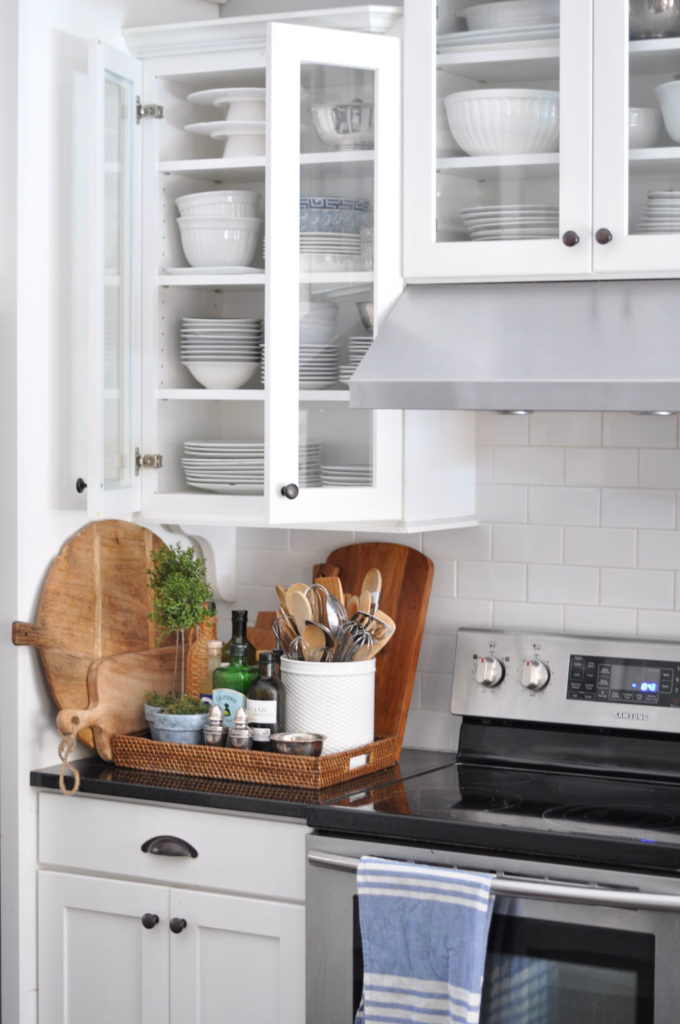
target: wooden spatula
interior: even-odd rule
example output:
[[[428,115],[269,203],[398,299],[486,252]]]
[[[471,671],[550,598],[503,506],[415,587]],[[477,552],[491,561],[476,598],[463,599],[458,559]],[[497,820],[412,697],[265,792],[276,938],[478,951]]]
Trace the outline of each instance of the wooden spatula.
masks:
[[[335,577],[321,576],[315,578],[314,582],[324,587],[328,593],[335,597],[343,606],[345,602],[345,597],[343,587],[339,576]]]

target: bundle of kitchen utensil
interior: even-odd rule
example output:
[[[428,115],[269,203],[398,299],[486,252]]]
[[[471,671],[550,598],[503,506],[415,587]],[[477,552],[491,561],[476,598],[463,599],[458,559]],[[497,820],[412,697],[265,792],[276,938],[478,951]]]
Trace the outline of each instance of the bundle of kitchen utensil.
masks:
[[[295,583],[287,587],[277,584],[276,590],[280,605],[271,627],[285,656],[291,659],[318,662],[344,662],[368,660],[375,657],[387,644],[396,630],[395,622],[379,607],[382,588],[382,574],[377,568],[366,571],[359,595],[345,593],[339,576],[315,576],[313,584]]]

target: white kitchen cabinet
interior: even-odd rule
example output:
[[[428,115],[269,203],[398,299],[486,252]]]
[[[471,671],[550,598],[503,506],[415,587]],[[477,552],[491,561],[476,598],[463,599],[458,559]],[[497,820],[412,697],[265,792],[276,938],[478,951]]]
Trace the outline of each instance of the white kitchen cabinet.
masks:
[[[45,1024],[86,1024],[94,1018],[101,1024],[171,1024],[218,1024],[225,1019],[254,1024],[266,1019],[284,1024],[304,1024],[304,827],[303,823],[80,797],[67,800],[55,793],[40,793],[40,835],[38,899],[39,1020]],[[146,839],[169,835],[189,843],[198,856],[155,856],[141,849]],[[275,847],[276,859],[267,855]]]
[[[474,523],[474,427],[468,415],[351,409],[347,382],[358,353],[372,338],[360,322],[357,302],[373,302],[376,327],[401,291],[401,41],[394,36],[254,19],[227,19],[194,25],[188,35],[181,25],[131,31],[125,35],[136,59],[100,52],[94,62],[99,80],[94,115],[107,129],[95,178],[98,233],[93,246],[93,365],[92,452],[87,491],[91,516],[137,514],[146,521],[183,524],[318,526],[370,524],[390,531]],[[254,190],[261,196],[262,236],[249,267],[201,268],[188,266],[177,224],[176,197],[220,188]],[[264,319],[263,368],[239,389],[206,388],[193,378],[180,355],[183,318],[255,317]],[[266,129],[260,153],[230,155],[234,129],[218,140],[185,127],[225,119],[225,107],[187,98],[205,90],[245,87],[266,89]],[[340,109],[358,100],[373,105],[374,140],[370,148],[333,148],[317,135],[311,110],[317,103]],[[366,205],[360,222],[339,242],[323,229],[300,235],[300,197],[348,198]],[[313,302],[338,312],[334,336],[321,342],[299,336],[300,304]],[[204,459],[210,443],[232,446],[197,466],[185,442],[197,444]],[[141,199],[137,205],[137,167],[141,161]],[[439,487],[442,477],[456,480],[456,487]],[[135,121],[141,95],[142,120]],[[140,275],[133,263],[141,252]]]
[[[675,276],[678,272],[678,234],[647,231],[643,220],[649,191],[680,189],[680,149],[661,128],[654,145],[639,149],[628,145],[628,107],[659,108],[653,88],[680,70],[680,38],[629,40],[628,5],[624,0],[566,0],[560,3],[559,23],[522,30],[467,29],[463,13],[469,0],[405,0],[405,278],[410,281]],[[557,151],[525,154],[470,155],[458,146],[448,126],[443,97],[461,91],[494,88],[559,90],[559,138]],[[511,207],[521,207],[522,221],[512,223]],[[497,218],[499,205],[506,217]]]

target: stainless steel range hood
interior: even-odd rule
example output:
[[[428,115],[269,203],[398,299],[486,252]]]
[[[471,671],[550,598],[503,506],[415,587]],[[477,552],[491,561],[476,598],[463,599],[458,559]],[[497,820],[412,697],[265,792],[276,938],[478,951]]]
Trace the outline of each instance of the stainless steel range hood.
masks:
[[[648,280],[409,285],[396,302],[350,382],[350,405],[372,408],[488,410],[583,410],[645,412],[680,410],[680,280]]]

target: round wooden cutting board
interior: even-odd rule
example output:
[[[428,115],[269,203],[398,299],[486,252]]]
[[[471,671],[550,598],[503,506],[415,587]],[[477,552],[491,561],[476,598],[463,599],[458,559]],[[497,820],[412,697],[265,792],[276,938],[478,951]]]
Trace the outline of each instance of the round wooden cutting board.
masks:
[[[105,520],[90,523],[67,541],[50,567],[42,589],[35,624],[14,622],[12,636],[14,644],[32,645],[38,648],[49,686],[58,708],[86,708],[88,704],[87,677],[91,664],[99,658],[131,652],[147,651],[156,647],[157,630],[148,617],[154,595],[147,585],[147,569],[151,566],[150,553],[164,546],[163,542],[148,529],[125,521]],[[95,746],[92,730],[88,728],[79,732],[79,740],[91,747]]]

